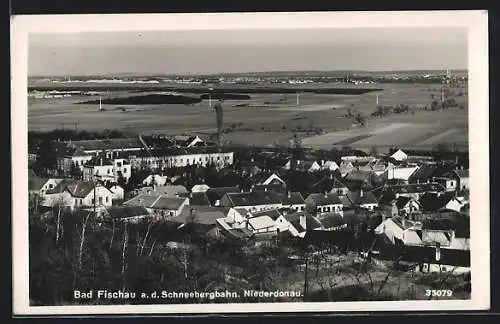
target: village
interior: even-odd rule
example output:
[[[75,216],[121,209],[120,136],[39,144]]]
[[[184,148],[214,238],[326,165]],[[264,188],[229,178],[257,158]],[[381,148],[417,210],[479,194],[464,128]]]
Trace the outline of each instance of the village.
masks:
[[[328,160],[316,160],[298,147],[279,152],[266,148],[251,154],[248,149],[242,153],[214,145],[200,136],[144,136],[98,140],[56,141],[52,147],[53,167],[30,169],[29,180],[30,203],[41,218],[55,218],[62,210],[83,211],[103,222],[136,224],[152,222],[170,224],[176,228],[192,226],[202,235],[232,244],[250,246],[295,240],[328,240],[354,228],[371,233],[380,240],[361,251],[365,257],[393,258],[395,251],[406,251],[403,258],[416,264],[412,271],[468,273],[470,267],[469,248],[469,179],[468,166],[456,160],[437,160],[431,156],[409,155],[402,149],[393,150],[391,154],[363,154],[359,151]],[[29,155],[31,165],[36,165],[41,155],[35,152]]]

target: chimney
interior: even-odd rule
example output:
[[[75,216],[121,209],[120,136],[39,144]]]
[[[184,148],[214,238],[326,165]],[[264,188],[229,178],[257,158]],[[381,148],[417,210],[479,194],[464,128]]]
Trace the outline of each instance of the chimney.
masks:
[[[360,197],[363,197],[363,190],[361,187],[360,192]]]
[[[436,243],[435,256],[436,261],[438,261],[439,262],[441,258],[441,253],[440,244],[438,243]]]
[[[333,175],[331,172],[329,175],[329,179],[333,180]]]
[[[328,196],[328,192],[326,191],[324,191],[324,197],[327,198]]]
[[[101,167],[103,164],[103,160],[104,159],[100,158],[100,163]]]
[[[291,198],[291,191],[288,191],[287,194],[288,198]]]

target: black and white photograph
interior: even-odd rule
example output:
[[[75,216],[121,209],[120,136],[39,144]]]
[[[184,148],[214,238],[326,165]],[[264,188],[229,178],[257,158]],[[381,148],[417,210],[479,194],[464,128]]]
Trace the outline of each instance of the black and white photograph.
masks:
[[[14,309],[23,314],[214,313],[409,310],[476,310],[489,308],[489,233],[487,11],[428,12],[263,13],[23,16],[12,19],[12,96],[13,261]]]

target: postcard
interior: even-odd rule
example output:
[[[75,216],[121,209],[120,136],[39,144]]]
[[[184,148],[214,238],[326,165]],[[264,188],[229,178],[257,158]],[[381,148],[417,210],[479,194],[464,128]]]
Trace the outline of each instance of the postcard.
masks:
[[[13,311],[15,315],[174,314],[484,310],[490,307],[489,238],[489,190],[488,11],[441,11],[375,12],[323,12],[63,15],[15,16],[11,18],[13,246]]]

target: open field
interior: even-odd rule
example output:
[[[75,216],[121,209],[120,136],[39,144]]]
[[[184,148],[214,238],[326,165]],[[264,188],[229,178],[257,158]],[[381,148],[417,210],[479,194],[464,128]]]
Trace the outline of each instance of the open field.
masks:
[[[227,131],[222,138],[229,143],[263,145],[287,144],[295,132],[302,138],[304,146],[327,148],[333,145],[367,149],[374,146],[382,149],[394,146],[431,147],[441,143],[453,145],[458,149],[468,148],[468,111],[453,107],[443,111],[424,111],[418,107],[425,105],[430,106],[433,97],[440,98],[440,85],[404,84],[376,84],[384,90],[357,95],[337,95],[325,93],[301,92],[299,106],[295,93],[250,93],[251,100],[228,100],[223,102],[224,112],[224,127]],[[177,134],[187,132],[204,134],[215,132],[215,114],[206,100],[193,104],[123,105],[101,105],[106,111],[99,111],[99,104],[76,104],[83,101],[100,99],[97,95],[92,96],[82,96],[61,98],[39,99],[28,98],[28,124],[30,130],[46,131],[61,127],[83,130],[121,129],[147,133]],[[370,117],[376,106],[377,94],[379,105],[395,106],[401,104],[410,105],[410,112],[381,117]],[[345,117],[348,110],[367,117],[366,126],[358,126],[353,119]],[[102,99],[133,95],[128,89],[103,93]],[[464,95],[453,97],[457,103],[467,105],[467,88],[453,90]],[[134,91],[133,96],[150,93],[146,91]]]

